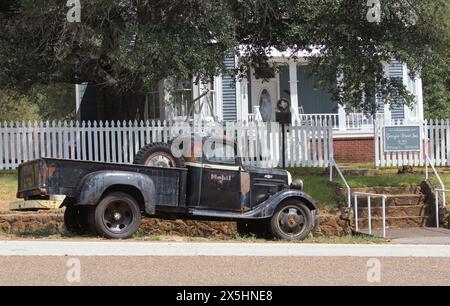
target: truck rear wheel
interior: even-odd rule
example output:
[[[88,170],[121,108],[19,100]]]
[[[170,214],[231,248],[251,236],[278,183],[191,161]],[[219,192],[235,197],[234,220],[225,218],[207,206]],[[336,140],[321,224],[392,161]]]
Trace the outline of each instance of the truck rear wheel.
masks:
[[[90,229],[88,221],[89,207],[80,206],[68,205],[65,210],[64,217],[64,223],[67,230],[72,233],[79,235],[84,235],[90,233]]]
[[[136,199],[126,193],[119,192],[115,192],[109,194],[101,200],[95,209],[94,216],[94,223],[97,231],[101,236],[112,239],[127,239],[133,236],[139,228],[141,221],[141,211]]]
[[[160,143],[153,143],[155,144],[150,144],[142,148],[136,155],[134,159],[134,164],[147,166],[151,167],[174,168],[182,168],[185,166],[183,157],[179,158],[174,157],[172,153],[170,144]]]
[[[314,222],[312,214],[310,210],[303,202],[296,200],[290,200],[280,204],[270,222],[270,229],[272,234],[278,239],[294,241],[295,240],[302,240],[308,237],[314,226]]]

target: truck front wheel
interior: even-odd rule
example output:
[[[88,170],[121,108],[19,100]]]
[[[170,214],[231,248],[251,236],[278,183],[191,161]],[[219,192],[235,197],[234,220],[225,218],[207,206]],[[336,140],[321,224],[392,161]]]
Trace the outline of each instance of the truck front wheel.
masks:
[[[270,224],[271,233],[278,239],[294,241],[295,240],[302,240],[308,237],[314,226],[314,222],[312,214],[309,208],[303,203],[297,200],[289,200],[281,204],[280,204],[272,218]]]
[[[136,200],[131,196],[125,193],[119,192],[115,192],[109,194],[102,199],[95,209],[94,216],[94,223],[97,231],[101,236],[112,239],[127,239],[133,236],[139,228],[141,221],[141,210]]]

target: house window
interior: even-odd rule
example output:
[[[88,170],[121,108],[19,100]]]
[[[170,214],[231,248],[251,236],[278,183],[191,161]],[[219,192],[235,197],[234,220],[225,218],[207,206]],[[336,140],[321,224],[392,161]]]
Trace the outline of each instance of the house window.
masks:
[[[193,97],[193,87],[192,80],[186,80],[177,82],[175,92],[173,96],[175,116],[187,116],[192,105]]]
[[[210,117],[217,115],[216,110],[216,88],[215,83],[213,78],[209,83],[205,84],[202,84],[200,88],[200,95],[207,91],[209,91],[207,95],[204,99],[203,111],[206,116],[212,116]]]
[[[144,114],[145,119],[156,119],[160,118],[160,97],[159,84],[156,84],[152,89],[151,91],[147,93],[146,99],[145,112],[145,116]]]

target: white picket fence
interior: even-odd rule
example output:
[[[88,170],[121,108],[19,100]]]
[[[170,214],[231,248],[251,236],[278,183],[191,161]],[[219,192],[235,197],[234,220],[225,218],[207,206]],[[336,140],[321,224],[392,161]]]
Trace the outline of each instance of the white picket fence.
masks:
[[[425,149],[435,166],[450,166],[450,120],[430,120],[429,122],[425,122],[424,125],[425,130],[429,139],[428,144]]]
[[[421,142],[420,151],[416,152],[384,152],[384,148],[383,129],[384,125],[381,121],[376,123],[375,134],[375,155],[376,165],[379,167],[394,167],[410,165],[411,166],[425,166],[426,162],[426,155],[427,153],[435,166],[450,166],[450,120],[433,120],[422,122],[412,122],[399,120],[401,121],[393,121],[390,125],[417,125],[421,126],[422,136],[423,141]]]
[[[21,163],[42,157],[102,162],[123,163],[132,164],[136,153],[146,144],[161,142],[167,143],[182,132],[187,132],[185,123],[175,122],[130,122],[123,122],[56,122],[0,123],[0,169],[16,169]],[[265,167],[274,167],[281,166],[282,147],[281,126],[276,123],[249,122],[249,123],[229,122],[222,128],[227,138],[236,142],[244,164]],[[333,155],[332,126],[319,124],[314,124],[290,127],[286,127],[286,161],[288,166],[299,166],[326,167]],[[193,128],[198,132],[210,130],[210,123],[201,123]]]

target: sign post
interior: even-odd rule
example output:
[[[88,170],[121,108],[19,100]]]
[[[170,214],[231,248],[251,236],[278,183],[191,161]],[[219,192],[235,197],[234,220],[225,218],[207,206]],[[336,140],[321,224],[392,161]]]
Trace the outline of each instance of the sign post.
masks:
[[[281,124],[282,132],[282,168],[285,169],[286,167],[286,125],[291,125],[292,123],[292,114],[290,110],[290,102],[284,99],[280,99],[277,104],[276,121]]]

